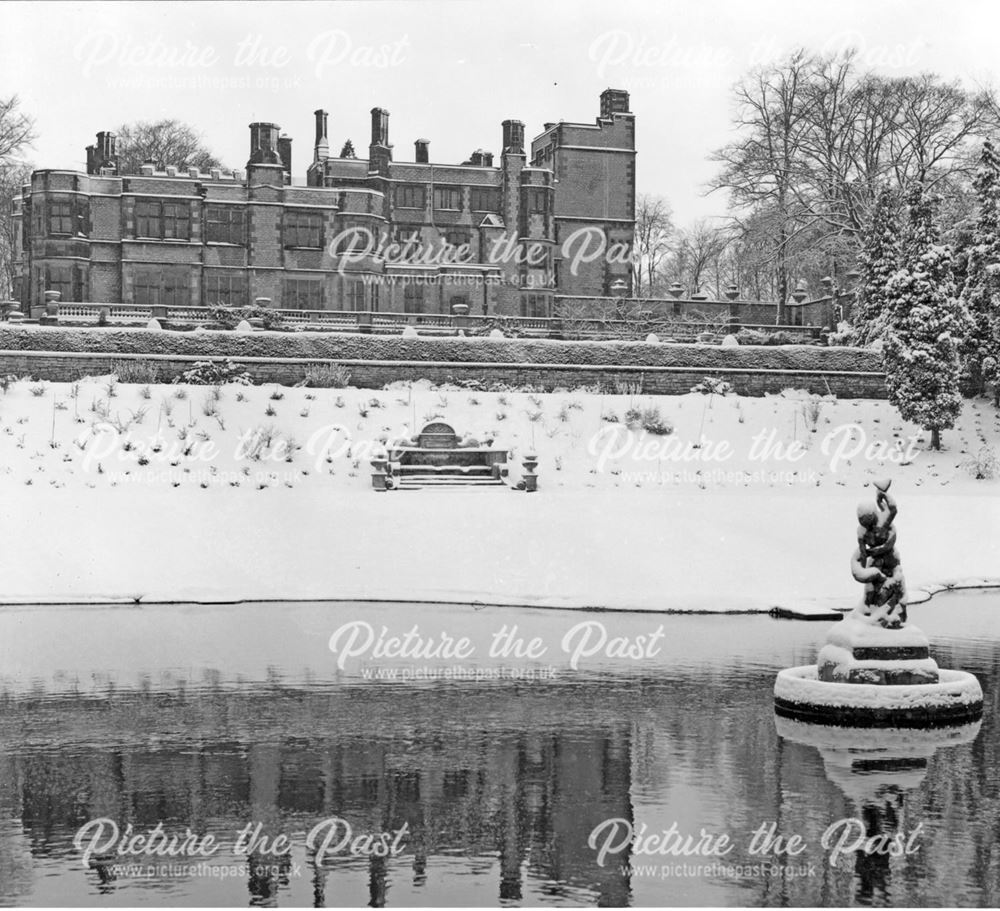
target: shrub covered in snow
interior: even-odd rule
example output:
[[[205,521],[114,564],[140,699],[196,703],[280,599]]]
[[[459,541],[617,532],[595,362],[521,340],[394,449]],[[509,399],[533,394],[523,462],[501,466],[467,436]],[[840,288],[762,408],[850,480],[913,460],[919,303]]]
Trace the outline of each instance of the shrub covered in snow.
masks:
[[[902,254],[902,268],[891,277],[885,289],[889,311],[888,328],[884,336],[884,356],[890,400],[899,410],[902,417],[932,431],[932,447],[940,448],[940,430],[952,428],[961,410],[959,346],[968,328],[968,312],[954,295],[951,249],[940,242],[939,232],[934,220],[932,203],[918,183],[909,195],[909,219]]]
[[[197,362],[193,368],[185,371],[179,376],[175,378],[174,382],[196,385],[219,385],[229,383],[244,385],[251,385],[252,381],[250,376],[246,371],[242,370],[230,360],[220,361],[207,361]]]
[[[986,141],[982,150],[979,169],[973,182],[978,200],[979,210],[972,245],[969,250],[967,271],[961,297],[969,313],[971,326],[963,345],[964,376],[966,389],[972,394],[983,394],[988,384],[994,384],[994,401],[1000,404],[1000,277],[1000,159],[991,142]]]
[[[899,267],[900,252],[899,245],[899,227],[896,215],[897,202],[893,192],[888,185],[882,187],[877,197],[871,220],[864,235],[862,249],[859,255],[859,264],[861,273],[859,289],[852,316],[857,343],[867,346],[884,335],[888,324],[889,312],[888,283]]]
[[[656,435],[670,435],[673,431],[673,425],[661,415],[659,408],[654,406],[640,407],[634,406],[627,409],[624,416],[625,423],[631,427],[639,427],[649,433]],[[613,414],[610,418],[605,417],[601,418],[615,424],[619,420]]]
[[[323,388],[345,388],[350,382],[350,371],[341,364],[329,364],[327,365],[311,365],[306,369],[303,385],[310,387]]]
[[[241,307],[229,307],[217,306],[209,308],[208,314],[211,321],[226,329],[234,329],[243,321],[248,321],[255,318],[260,320],[265,328],[275,329],[283,326],[283,318],[281,313],[273,309],[254,304]]]
[[[160,367],[154,362],[137,359],[117,361],[113,363],[111,371],[121,383],[126,383],[148,384],[160,382]]]
[[[0,350],[21,350],[179,355],[213,358],[298,358],[315,361],[386,360],[546,364],[689,367],[701,370],[754,369],[817,371],[881,372],[881,360],[877,354],[863,349],[792,345],[780,347],[745,345],[730,347],[678,344],[649,345],[642,342],[610,342],[509,339],[502,344],[476,337],[417,337],[316,333],[281,333],[259,332],[249,335],[207,330],[199,333],[167,331],[155,333],[132,329],[110,329],[98,333],[86,328],[25,327],[8,325],[0,327]]]
[[[961,463],[961,467],[967,471],[974,478],[978,480],[992,480],[1000,475],[1000,459],[995,448],[988,446],[982,446],[975,456],[970,456]]]

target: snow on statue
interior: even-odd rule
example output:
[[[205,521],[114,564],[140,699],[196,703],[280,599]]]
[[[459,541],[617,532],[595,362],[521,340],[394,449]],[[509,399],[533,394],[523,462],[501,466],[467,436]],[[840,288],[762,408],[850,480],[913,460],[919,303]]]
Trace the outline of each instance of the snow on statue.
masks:
[[[892,525],[898,510],[895,501],[888,492],[891,481],[885,480],[875,484],[878,491],[875,503],[861,503],[858,508],[858,546],[853,555],[851,564],[853,577],[865,586],[863,614],[872,622],[889,629],[900,628],[906,621],[906,593],[899,555],[895,547],[896,532]]]

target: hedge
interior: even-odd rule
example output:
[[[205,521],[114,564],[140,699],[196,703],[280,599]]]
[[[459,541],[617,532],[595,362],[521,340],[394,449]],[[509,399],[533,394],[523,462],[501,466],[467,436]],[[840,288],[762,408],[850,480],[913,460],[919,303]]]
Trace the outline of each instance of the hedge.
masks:
[[[399,336],[315,333],[280,333],[258,332],[246,335],[223,331],[180,332],[163,330],[3,326],[0,330],[0,350],[69,352],[103,354],[139,354],[183,355],[200,357],[299,358],[306,360],[355,360],[562,364],[587,366],[690,367],[700,370],[757,369],[826,372],[882,372],[881,354],[868,349],[803,345],[730,347],[684,344],[649,344],[645,342],[614,342],[438,337],[406,338]]]

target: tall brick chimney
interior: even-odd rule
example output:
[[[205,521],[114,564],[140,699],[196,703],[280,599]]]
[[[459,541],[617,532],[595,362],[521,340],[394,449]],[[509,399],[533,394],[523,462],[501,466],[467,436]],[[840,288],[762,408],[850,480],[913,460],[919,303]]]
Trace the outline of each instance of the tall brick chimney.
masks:
[[[388,176],[389,164],[392,160],[392,148],[388,140],[388,126],[389,112],[382,108],[372,108],[371,113],[371,143],[369,149],[369,168],[384,176]]]
[[[323,161],[329,158],[328,130],[328,115],[325,110],[319,109],[314,112],[315,118],[315,133],[314,162],[318,162]]]
[[[618,113],[629,113],[629,107],[630,101],[628,92],[624,90],[608,88],[600,96],[601,111],[600,115],[602,119],[611,119],[613,114]]]
[[[290,182],[292,170],[292,138],[282,133],[277,140],[277,148],[280,160],[284,170],[288,176]]]
[[[250,156],[248,164],[282,164],[278,150],[279,128],[277,124],[262,122],[250,123]]]
[[[429,163],[429,140],[425,139],[417,139],[414,144],[415,146],[415,162],[425,164]]]
[[[524,122],[517,120],[504,120],[502,123],[502,151],[505,153],[516,153],[523,154],[524,150]]]
[[[389,112],[382,108],[373,108],[371,111],[371,144],[389,147],[388,134],[388,126]]]
[[[96,145],[87,147],[87,174],[99,175],[103,170],[117,173],[116,135],[109,131],[102,131],[97,133],[97,140]]]

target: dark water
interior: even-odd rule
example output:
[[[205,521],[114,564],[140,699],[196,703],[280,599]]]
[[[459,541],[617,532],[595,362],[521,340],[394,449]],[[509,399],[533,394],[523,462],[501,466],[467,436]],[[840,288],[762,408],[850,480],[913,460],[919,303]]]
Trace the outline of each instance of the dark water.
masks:
[[[598,615],[612,635],[645,636],[663,623],[659,652],[636,659],[597,653],[572,670],[557,646],[581,614],[491,609],[337,605],[141,608],[38,608],[0,612],[0,905],[568,905],[991,906],[1000,904],[1000,767],[997,693],[1000,688],[1000,599],[993,593],[945,596],[910,611],[929,636],[939,664],[975,672],[987,695],[981,730],[906,738],[798,729],[780,737],[773,719],[771,689],[778,668],[811,662],[829,624],[779,621],[764,617]],[[441,629],[482,642],[507,622],[551,645],[544,660],[354,660],[340,670],[326,644],[332,631],[360,616],[393,629]],[[213,834],[221,847],[207,859],[152,858],[157,865],[202,863],[197,869],[126,870],[129,857],[106,857],[85,865],[73,840],[81,826],[102,817],[144,833],[161,823],[167,833]],[[599,862],[587,836],[609,818],[640,831],[727,834],[734,845],[720,870],[717,858],[622,852]],[[305,846],[306,832],[335,817],[355,835],[393,833],[401,853],[386,857],[332,853],[316,864]],[[857,816],[868,833],[917,833],[908,856],[850,853],[834,860],[820,840],[831,823]],[[491,679],[365,679],[366,668],[450,667],[493,669]],[[806,847],[795,857],[750,855],[750,834],[769,823],[782,836],[798,835]],[[292,846],[285,858],[234,853],[237,833],[256,824],[267,838],[285,834]]]

